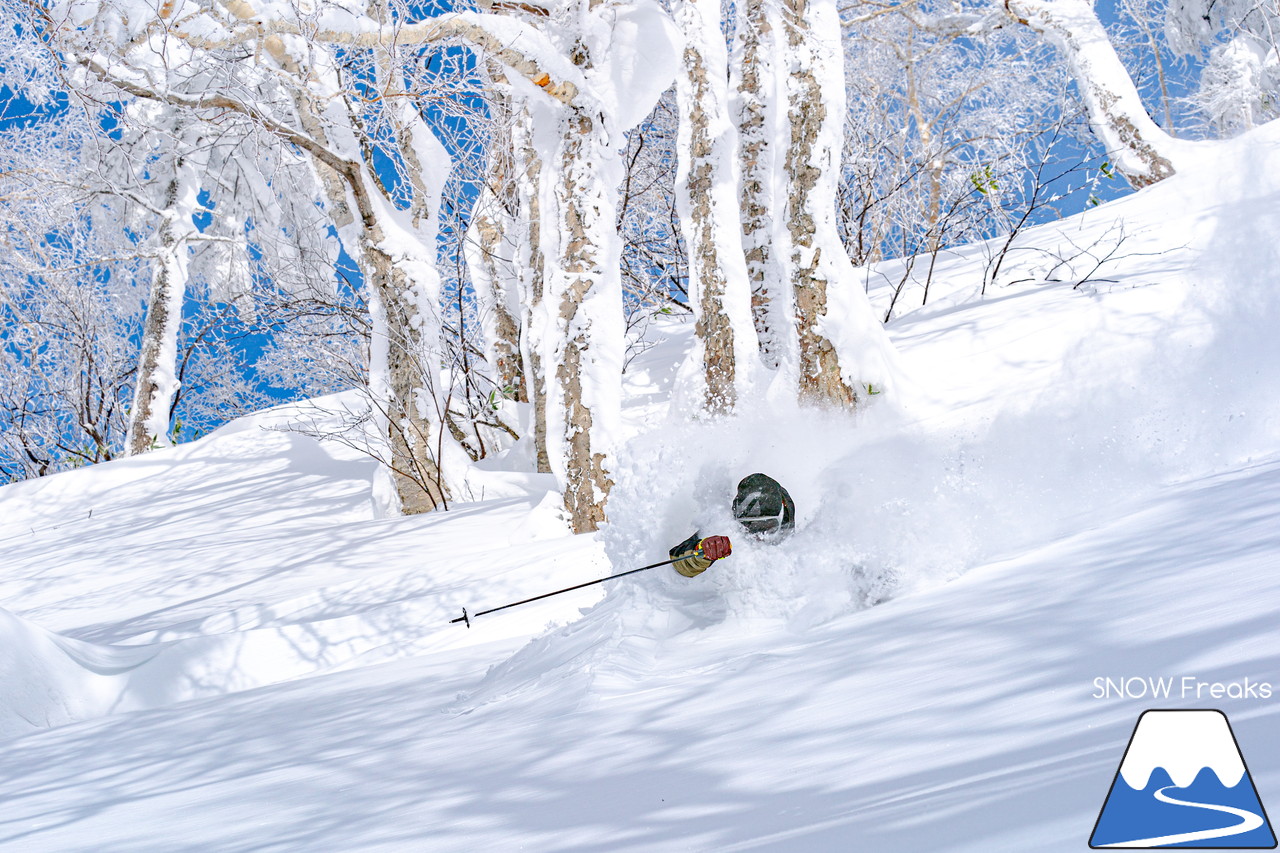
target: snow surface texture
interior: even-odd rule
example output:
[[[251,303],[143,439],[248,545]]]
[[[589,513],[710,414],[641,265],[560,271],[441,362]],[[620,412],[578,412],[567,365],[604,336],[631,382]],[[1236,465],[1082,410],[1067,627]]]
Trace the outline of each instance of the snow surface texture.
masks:
[[[0,489],[0,735],[7,739],[0,785],[2,851],[341,850],[1083,850],[1136,718],[1152,700],[1094,699],[1094,678],[1137,675],[1280,683],[1275,627],[1280,604],[1280,344],[1275,337],[1280,127],[1268,127],[1219,148],[1197,168],[1120,202],[1024,236],[1019,245],[1054,249],[1124,240],[1112,258],[1084,282],[1095,262],[1024,251],[980,297],[987,246],[956,253],[936,274],[928,305],[908,305],[890,326],[907,379],[897,399],[880,399],[854,422],[751,399],[735,420],[693,423],[667,405],[689,329],[668,323],[629,369],[611,525],[595,536],[567,537],[548,478],[505,470],[502,458],[468,471],[470,501],[443,515],[385,518],[385,481],[360,453],[279,428],[307,416],[295,407],[259,414],[192,444]],[[735,538],[735,554],[692,582],[663,568],[454,626],[454,617],[663,558],[688,533],[732,531],[727,503],[738,478],[757,469],[780,477],[798,503],[797,533],[775,549]],[[1230,718],[1264,804],[1280,798],[1280,712],[1275,700],[1215,699]],[[1173,696],[1160,707],[1204,707],[1205,699]]]

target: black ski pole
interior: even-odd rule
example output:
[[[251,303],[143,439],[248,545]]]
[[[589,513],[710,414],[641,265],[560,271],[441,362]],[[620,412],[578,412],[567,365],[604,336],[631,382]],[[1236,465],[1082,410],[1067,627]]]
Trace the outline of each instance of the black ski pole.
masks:
[[[606,577],[590,581],[486,610],[469,615],[463,607],[463,616],[450,620],[450,624],[465,622],[469,629],[472,618],[525,604],[556,595],[644,571],[670,564],[689,556],[685,555]]]

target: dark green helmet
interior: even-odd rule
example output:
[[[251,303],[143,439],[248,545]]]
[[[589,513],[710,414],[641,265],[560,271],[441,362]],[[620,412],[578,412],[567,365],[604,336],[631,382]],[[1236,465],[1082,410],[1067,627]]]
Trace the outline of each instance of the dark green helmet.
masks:
[[[770,541],[782,540],[794,530],[795,522],[794,502],[788,492],[774,479],[761,473],[753,473],[739,483],[732,507],[734,517],[753,538]]]

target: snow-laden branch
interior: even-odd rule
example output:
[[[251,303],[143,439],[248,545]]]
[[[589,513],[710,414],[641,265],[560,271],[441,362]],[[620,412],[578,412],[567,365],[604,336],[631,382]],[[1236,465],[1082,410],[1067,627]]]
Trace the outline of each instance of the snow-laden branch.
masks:
[[[253,43],[274,36],[295,36],[338,47],[370,49],[428,45],[457,39],[481,49],[513,72],[527,79],[561,104],[573,104],[585,87],[581,73],[539,30],[520,21],[499,15],[470,12],[448,13],[419,23],[388,26],[367,18],[329,13],[316,24],[306,24],[257,13],[246,0],[232,0],[223,5],[240,24],[229,30],[219,27],[209,28],[207,19],[168,29],[168,33],[199,49],[214,50]]]
[[[869,22],[887,14],[902,13],[919,5],[920,0],[904,0],[904,2],[883,4],[861,2],[840,8],[842,27],[847,29],[857,25]],[[845,14],[856,9],[861,10],[868,6],[874,7],[873,11],[866,12],[853,16]]]
[[[1176,170],[1180,145],[1150,118],[1129,75],[1090,3],[1085,0],[1003,0],[1011,17],[1045,37],[1057,48],[1070,67],[1095,134],[1101,139],[1120,170],[1137,187],[1145,186],[1172,175]]]
[[[230,111],[244,116],[274,135],[303,149],[338,172],[345,174],[359,168],[358,164],[341,157],[319,141],[272,118],[256,107],[223,94],[210,94],[198,96],[162,91],[130,81],[112,73],[98,59],[90,57],[81,58],[69,57],[93,73],[99,80],[135,97],[193,110],[214,109]]]

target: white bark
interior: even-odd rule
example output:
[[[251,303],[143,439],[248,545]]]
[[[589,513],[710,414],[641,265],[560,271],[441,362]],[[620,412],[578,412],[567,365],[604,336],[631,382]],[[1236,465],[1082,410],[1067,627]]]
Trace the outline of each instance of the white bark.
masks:
[[[681,225],[689,255],[689,299],[695,318],[696,344],[689,357],[703,409],[713,413],[729,412],[750,385],[758,346],[751,315],[751,290],[743,248],[743,229],[738,197],[739,177],[736,129],[730,116],[725,42],[720,25],[720,0],[683,0],[676,9],[676,21],[685,37],[682,67],[677,79],[677,96],[680,110],[679,165],[676,181]]]
[[[790,241],[787,274],[794,288],[799,359],[797,393],[801,400],[853,409],[871,394],[883,392],[892,379],[892,349],[842,246],[835,219],[845,104],[844,78],[839,16],[834,0],[786,0],[787,38],[793,65],[788,83],[787,144],[784,163],[787,196],[785,222]]]
[[[308,151],[316,158],[336,226],[366,277],[372,328],[368,387],[380,433],[388,438],[389,465],[404,514],[425,512],[446,505],[450,494],[442,454],[448,452],[459,462],[464,455],[445,434],[441,380],[440,280],[435,265],[437,219],[441,189],[448,171],[447,154],[414,111],[402,108],[396,118],[396,143],[415,191],[409,210],[398,210],[384,195],[361,154],[353,107],[347,103],[334,69],[317,60],[295,83],[294,101]],[[272,55],[287,70],[294,56],[306,51],[281,36]],[[388,79],[386,89],[394,93],[398,84]]]
[[[164,195],[156,238],[156,255],[152,267],[152,281],[145,315],[135,390],[127,428],[126,454],[137,455],[156,447],[169,445],[171,409],[178,390],[177,358],[187,280],[188,239],[195,230],[192,215],[196,207],[199,187],[194,163],[179,157],[174,162]]]
[[[614,481],[610,477],[621,418],[621,378],[625,341],[620,268],[620,242],[616,233],[617,190],[622,174],[620,160],[601,115],[570,108],[561,114],[554,153],[543,176],[542,207],[551,226],[541,230],[543,253],[547,263],[543,309],[551,322],[551,339],[544,348],[546,366],[555,365],[555,382],[547,381],[547,443],[551,466],[563,484],[564,504],[574,533],[593,531],[606,520],[605,503]]]
[[[1160,181],[1176,172],[1184,146],[1160,128],[1148,115],[1130,76],[1120,60],[1092,6],[1087,0],[1006,0],[1006,8],[1016,20],[1048,38],[1067,61],[1088,114],[1091,127],[1102,142],[1118,168],[1136,188]]]
[[[485,188],[473,210],[464,252],[475,295],[486,357],[504,392],[519,402],[527,402],[520,331],[519,275],[516,265],[517,247],[512,239],[519,226],[492,191]]]
[[[527,329],[536,408],[538,380],[545,368],[546,446],[549,466],[562,485],[565,511],[575,534],[596,529],[605,519],[605,503],[613,483],[610,476],[621,424],[621,376],[625,342],[620,268],[621,241],[616,230],[618,191],[623,171],[618,151],[621,134],[630,122],[641,120],[675,75],[674,33],[669,17],[651,0],[634,0],[628,4],[575,0],[547,19],[548,39],[566,46],[567,57],[581,73],[583,84],[576,96],[560,105],[541,97],[513,75],[514,96],[522,98],[530,116],[530,146],[538,153],[527,161],[538,168],[536,208],[541,215],[536,244],[543,262],[542,298],[532,309]]]
[[[544,355],[548,321],[543,305],[546,265],[542,245],[542,212],[541,195],[544,166],[532,138],[532,118],[526,105],[520,105],[512,129],[512,147],[518,198],[517,232],[511,234],[517,245],[516,270],[521,310],[521,353],[525,367],[526,394],[531,404],[536,468],[539,473],[552,473],[547,437],[547,393]]]
[[[763,363],[770,368],[796,364],[792,295],[778,260],[789,255],[789,239],[785,228],[780,228],[778,209],[785,201],[779,153],[786,126],[785,69],[780,73],[787,51],[780,9],[776,0],[745,0],[737,23],[731,69],[730,87],[734,101],[732,105],[739,139],[741,228],[747,278],[751,292],[752,315]]]

